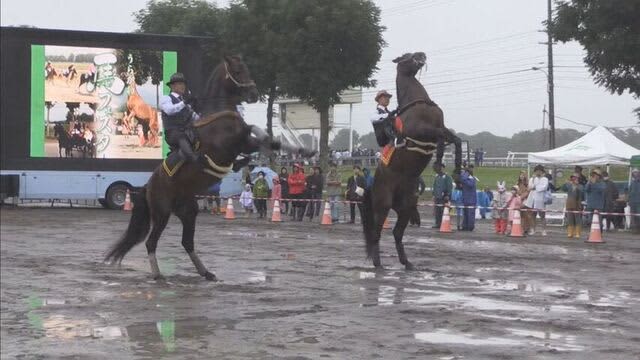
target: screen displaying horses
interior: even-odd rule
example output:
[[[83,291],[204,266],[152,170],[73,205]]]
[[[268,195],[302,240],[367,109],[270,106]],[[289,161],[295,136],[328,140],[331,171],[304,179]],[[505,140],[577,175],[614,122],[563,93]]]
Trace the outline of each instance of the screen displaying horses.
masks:
[[[32,45],[32,88],[43,90],[32,92],[32,112],[31,157],[40,157],[119,159],[161,159],[166,152],[163,146],[163,134],[158,103],[160,97],[169,90],[162,80],[177,70],[175,52],[162,51],[40,45]],[[44,123],[44,133],[38,128]],[[45,110],[33,112],[34,107]],[[33,51],[34,47],[44,51]]]

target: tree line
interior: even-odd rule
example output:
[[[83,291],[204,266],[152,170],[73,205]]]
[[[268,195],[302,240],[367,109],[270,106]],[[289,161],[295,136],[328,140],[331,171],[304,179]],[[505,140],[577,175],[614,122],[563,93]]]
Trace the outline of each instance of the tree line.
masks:
[[[472,135],[461,133],[456,134],[463,140],[469,142],[470,151],[482,148],[486,157],[502,157],[506,156],[508,151],[519,152],[535,152],[548,150],[549,146],[549,134],[548,130],[538,129],[517,132],[512,137],[506,137],[495,135],[489,132],[482,132]],[[635,128],[619,129],[611,128],[610,131],[618,138],[624,142],[636,148],[640,148],[640,131]],[[556,129],[556,146],[559,147],[569,143],[587,134],[574,129]],[[361,136],[354,130],[353,139],[354,148],[378,149],[373,132]],[[343,150],[349,148],[349,129],[341,129],[336,135],[331,143],[331,149],[336,150]]]

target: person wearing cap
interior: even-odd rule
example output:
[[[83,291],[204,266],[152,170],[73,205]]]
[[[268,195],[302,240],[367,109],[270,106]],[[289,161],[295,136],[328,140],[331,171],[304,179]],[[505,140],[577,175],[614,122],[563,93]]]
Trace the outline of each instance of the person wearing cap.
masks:
[[[580,238],[582,227],[582,214],[577,212],[582,211],[582,202],[584,198],[584,191],[583,187],[579,182],[579,174],[577,173],[571,175],[567,182],[561,187],[561,190],[567,193],[567,197],[565,205],[566,212],[565,216],[567,225],[567,238]]]
[[[171,90],[169,94],[161,97],[159,105],[161,112],[162,121],[165,134],[165,139],[173,151],[178,149],[185,159],[200,166],[204,166],[204,159],[199,156],[193,151],[191,142],[186,132],[192,123],[198,120],[199,116],[192,108],[194,99],[187,90],[186,85],[186,79],[182,73],[175,73],[170,77],[170,81],[167,84]]]
[[[306,207],[306,203],[303,201],[295,201],[298,199],[303,199],[305,194],[306,180],[304,172],[304,168],[300,164],[296,163],[293,166],[293,173],[288,177],[289,191],[289,197],[294,200],[292,204],[292,219],[296,221],[302,221]]]
[[[630,208],[630,214],[636,214],[631,216],[631,229],[634,234],[640,234],[640,170],[634,169],[632,172],[632,178],[631,182],[629,186],[628,199],[628,204]]]
[[[544,197],[545,193],[549,188],[549,180],[544,176],[545,170],[542,165],[537,165],[534,169],[534,176],[529,181],[529,185],[528,185],[530,192],[525,202],[526,206],[532,209],[530,220],[531,227],[529,230],[529,235],[534,235],[536,230],[536,219],[538,215],[540,217],[543,229],[541,233],[542,237],[547,235],[546,231],[545,204]]]
[[[387,109],[392,95],[385,90],[380,90],[374,98],[377,103],[376,112],[372,115],[371,120],[378,145],[382,148],[391,142],[397,147],[401,147],[404,146],[404,141],[400,139],[394,128],[393,121],[395,111],[391,112]]]
[[[593,169],[590,175],[589,181],[586,185],[584,190],[587,198],[587,205],[586,209],[588,212],[592,212],[596,211],[603,212],[605,203],[605,196],[606,184],[602,180],[602,172],[598,169]],[[600,229],[602,232],[603,226],[602,219],[603,221],[602,214],[599,217],[599,223]]]

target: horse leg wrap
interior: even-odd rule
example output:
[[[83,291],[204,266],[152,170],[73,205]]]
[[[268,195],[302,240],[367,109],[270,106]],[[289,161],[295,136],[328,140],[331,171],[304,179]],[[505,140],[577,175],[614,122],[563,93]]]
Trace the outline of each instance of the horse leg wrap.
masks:
[[[204,265],[195,252],[196,251],[193,251],[188,253],[189,256],[193,263],[196,268],[197,272],[202,276],[206,276],[205,275],[208,271]]]
[[[161,273],[160,272],[157,260],[155,253],[149,253],[148,255],[153,279],[161,279],[162,277]]]

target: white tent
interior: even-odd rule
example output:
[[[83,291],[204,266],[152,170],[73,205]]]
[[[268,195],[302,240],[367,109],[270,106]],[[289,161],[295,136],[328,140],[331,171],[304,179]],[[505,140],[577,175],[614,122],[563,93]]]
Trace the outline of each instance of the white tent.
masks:
[[[533,164],[576,165],[630,165],[630,158],[635,155],[640,155],[640,150],[637,149],[623,142],[616,137],[603,126],[598,126],[582,137],[568,144],[557,148],[542,152],[528,153],[528,163]]]

